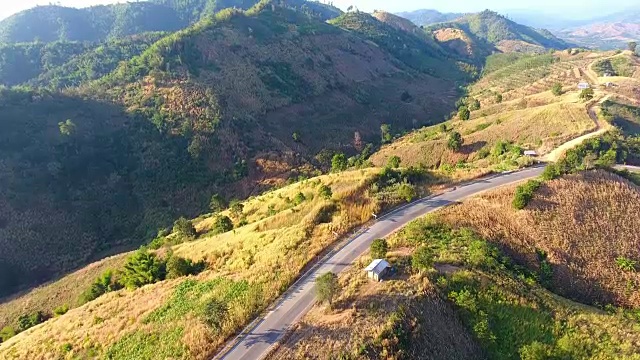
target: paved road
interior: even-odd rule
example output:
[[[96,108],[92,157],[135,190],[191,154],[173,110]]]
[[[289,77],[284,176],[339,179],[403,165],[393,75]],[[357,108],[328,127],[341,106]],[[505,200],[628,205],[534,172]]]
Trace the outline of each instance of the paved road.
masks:
[[[618,165],[614,167],[618,170],[626,170],[630,172],[633,172],[640,173],[640,166],[622,165]]]
[[[520,171],[488,177],[459,187],[455,190],[432,197],[419,200],[403,207],[381,218],[369,228],[359,234],[329,258],[323,260],[296,283],[274,309],[262,319],[247,333],[239,338],[235,346],[223,353],[218,355],[215,359],[234,360],[251,360],[263,358],[282,335],[312,307],[315,301],[314,281],[320,275],[330,271],[336,273],[342,272],[367,250],[374,239],[386,237],[410,222],[431,212],[464,199],[473,195],[511,183],[535,177],[541,174],[545,167],[535,167]]]

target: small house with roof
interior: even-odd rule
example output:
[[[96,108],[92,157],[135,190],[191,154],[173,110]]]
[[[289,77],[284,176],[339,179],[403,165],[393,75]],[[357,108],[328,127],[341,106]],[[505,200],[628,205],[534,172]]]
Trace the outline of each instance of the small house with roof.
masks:
[[[371,264],[365,268],[368,277],[376,281],[381,281],[384,276],[388,274],[390,269],[391,269],[391,265],[387,261],[383,259],[377,259],[373,260]]]
[[[586,82],[580,82],[578,85],[578,89],[582,90],[591,88],[590,84]]]

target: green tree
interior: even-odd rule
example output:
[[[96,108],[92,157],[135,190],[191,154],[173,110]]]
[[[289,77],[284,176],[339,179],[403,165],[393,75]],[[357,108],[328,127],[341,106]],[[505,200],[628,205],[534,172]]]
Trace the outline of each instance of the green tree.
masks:
[[[211,198],[209,206],[211,211],[215,213],[219,212],[225,209],[227,205],[224,199],[221,195],[217,194],[214,194]]]
[[[388,159],[387,166],[391,168],[396,169],[400,167],[401,160],[400,157],[394,155]]]
[[[212,229],[214,234],[221,234],[233,230],[234,226],[232,220],[228,217],[219,215],[215,217]]]
[[[495,97],[495,101],[498,105],[499,104],[503,102],[503,95],[501,94],[496,94]]]
[[[333,196],[331,187],[325,184],[322,184],[319,189],[319,195],[325,199],[329,201],[332,197]]]
[[[459,108],[458,115],[459,119],[465,121],[470,119],[470,115],[471,115],[469,108],[466,107],[466,106],[462,106]]]
[[[419,270],[426,270],[432,267],[434,255],[433,252],[429,247],[425,246],[421,246],[414,252],[411,259],[413,268]]]
[[[293,202],[295,206],[296,204],[296,206],[303,203],[306,199],[305,195],[301,192],[300,192],[294,197]]]
[[[89,288],[83,292],[80,298],[80,303],[83,304],[91,301],[99,297],[108,292],[116,290],[120,288],[120,285],[114,279],[112,270],[106,270],[93,282]]]
[[[59,126],[60,133],[65,136],[70,136],[74,134],[76,129],[76,126],[74,122],[73,122],[69,119],[67,119],[67,120],[58,124]]]
[[[562,95],[563,93],[563,87],[561,83],[554,83],[551,89],[553,95],[558,96]]]
[[[468,101],[468,109],[471,111],[475,111],[480,109],[481,108],[481,104],[479,100],[473,98]]]
[[[69,305],[65,304],[54,309],[53,312],[54,316],[57,317],[61,316],[65,314],[69,311]]]
[[[387,241],[384,239],[375,239],[370,246],[370,252],[372,259],[383,259],[386,257],[388,250],[389,247]]]
[[[47,320],[47,316],[41,311],[37,311],[31,314],[27,314],[23,315],[18,318],[18,331],[21,332],[25,331],[30,328],[42,323]]]
[[[316,279],[315,285],[317,297],[318,301],[322,303],[328,303],[330,307],[332,306],[334,297],[339,293],[341,288],[338,279],[337,275],[331,272],[327,272]]]
[[[173,231],[179,235],[179,236],[192,238],[196,236],[196,231],[191,221],[183,217],[181,217],[174,222]]]
[[[631,52],[636,53],[637,47],[637,43],[638,42],[632,41],[628,43],[628,47]]]
[[[586,88],[588,89],[583,89],[580,93],[579,98],[584,100],[589,101],[593,99],[594,95],[594,90],[591,88]]]
[[[145,285],[155,283],[164,279],[166,274],[166,264],[154,254],[150,253],[145,250],[139,250],[128,258],[120,274],[120,282],[128,289],[133,289],[141,287]]]
[[[229,206],[232,216],[236,218],[240,218],[243,215],[244,207],[243,203],[236,199],[235,199],[231,201]]]
[[[228,307],[226,303],[218,299],[212,298],[207,301],[204,306],[202,316],[204,321],[208,326],[217,331],[220,331],[229,311]]]
[[[404,182],[398,186],[397,192],[398,196],[405,200],[406,202],[410,202],[417,197],[417,194],[415,188],[412,184],[405,182]]]
[[[194,263],[192,260],[183,258],[172,254],[167,260],[166,265],[166,277],[169,279],[173,279],[185,276],[192,275],[196,275],[203,271],[206,267],[206,263],[204,260]]]
[[[295,131],[292,135],[292,140],[293,138],[294,142],[300,142],[300,135],[296,132]]]
[[[452,132],[449,136],[447,144],[447,146],[450,150],[455,151],[459,151],[462,146],[464,142],[463,138],[459,132]]]
[[[332,172],[340,172],[346,170],[348,166],[348,161],[346,155],[342,153],[338,153],[333,156],[332,161]]]
[[[381,138],[383,145],[392,141],[393,137],[391,133],[391,129],[390,125],[386,124],[382,124],[380,129],[381,133]]]

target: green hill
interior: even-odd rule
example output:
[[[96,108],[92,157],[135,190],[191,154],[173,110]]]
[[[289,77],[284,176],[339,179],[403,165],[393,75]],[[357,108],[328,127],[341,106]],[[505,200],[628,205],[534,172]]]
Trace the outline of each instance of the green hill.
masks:
[[[426,26],[444,22],[450,22],[465,15],[461,13],[442,13],[435,10],[423,9],[409,12],[404,12],[398,13],[398,15],[411,21],[415,24],[419,26]]]
[[[249,11],[227,10],[188,29],[163,38],[142,52],[149,43],[130,41],[131,50],[114,48],[115,41],[91,50],[40,76],[37,82],[76,85],[107,71],[121,59],[142,51],[104,78],[61,93],[42,90],[4,89],[0,97],[2,107],[0,153],[0,267],[15,276],[3,277],[0,293],[10,293],[19,286],[42,282],[94,259],[141,245],[181,216],[193,217],[206,211],[212,194],[221,193],[227,200],[254,194],[268,187],[329,166],[331,154],[340,150],[355,155],[367,143],[380,143],[383,122],[396,133],[439,120],[454,108],[457,84],[466,78],[454,65],[436,77],[428,74],[447,63],[435,48],[418,55],[429,67],[389,43],[387,34],[376,38],[382,46],[355,31],[347,31],[307,15],[306,9],[293,6],[281,7],[265,2]],[[376,26],[384,25],[371,17]],[[67,75],[58,75],[59,68]]]

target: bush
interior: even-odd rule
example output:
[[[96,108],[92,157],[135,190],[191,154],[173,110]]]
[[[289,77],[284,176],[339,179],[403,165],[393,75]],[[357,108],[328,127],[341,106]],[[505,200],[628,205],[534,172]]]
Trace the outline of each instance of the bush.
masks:
[[[513,207],[518,210],[521,210],[525,208],[533,197],[534,192],[541,186],[540,182],[536,180],[531,180],[523,185],[519,186],[516,190],[515,196],[513,202]]]
[[[327,200],[329,200],[331,199],[333,195],[332,192],[331,187],[328,186],[324,184],[322,184],[319,189],[319,195],[323,198]]]
[[[218,194],[214,194],[211,198],[209,207],[212,212],[216,213],[221,211],[225,209],[227,205],[223,197]]]
[[[341,153],[340,153],[333,155],[332,162],[332,172],[340,172],[346,170],[348,166],[348,162],[345,154]]]
[[[496,94],[495,97],[495,101],[498,105],[499,104],[503,102],[503,95],[501,94]]]
[[[390,125],[386,124],[382,124],[380,129],[381,131],[381,140],[383,144],[388,143],[392,141],[393,137],[391,133],[391,129]]]
[[[337,275],[331,272],[327,272],[316,279],[315,285],[317,297],[318,301],[322,303],[328,303],[331,307],[333,302],[334,297],[338,294],[340,290],[340,286]]]
[[[81,295],[80,299],[80,303],[83,304],[91,301],[99,297],[108,292],[117,290],[121,287],[119,283],[113,279],[113,270],[107,270],[99,277],[95,280],[89,288]]]
[[[395,169],[400,167],[401,160],[400,157],[394,155],[388,159],[387,166]]]
[[[69,311],[69,306],[66,304],[64,304],[54,309],[53,312],[54,316],[57,317],[61,316],[65,314]]]
[[[173,279],[185,276],[196,275],[200,273],[206,269],[206,263],[204,260],[194,263],[192,260],[183,258],[178,256],[173,255],[168,258],[166,265],[166,277],[169,279]]]
[[[562,95],[563,93],[563,87],[561,83],[556,83],[552,86],[551,90],[553,95],[558,96]]]
[[[470,109],[465,106],[463,106],[459,108],[458,115],[459,119],[465,121],[470,119]]]
[[[18,318],[18,331],[21,332],[25,331],[30,328],[42,323],[47,320],[47,316],[41,311],[38,311],[31,314],[23,315]]]
[[[16,335],[16,333],[15,329],[9,326],[6,326],[0,330],[0,342],[5,342],[11,338]]]
[[[464,142],[464,141],[460,133],[456,132],[452,132],[449,136],[447,146],[450,150],[455,151],[459,151],[462,146]]]
[[[433,252],[429,247],[425,246],[421,246],[414,252],[411,259],[413,268],[419,270],[426,270],[432,267],[434,255]]]
[[[616,262],[617,266],[624,271],[629,272],[636,272],[637,270],[638,262],[624,257],[617,257]]]
[[[480,101],[476,99],[470,99],[468,103],[468,109],[471,111],[475,111],[480,109],[481,107]]]
[[[587,101],[592,100],[594,96],[594,90],[591,88],[586,88],[588,89],[583,89],[580,93],[579,98],[584,100]]]
[[[230,211],[233,217],[238,218],[239,218],[243,215],[244,207],[243,203],[236,199],[235,199],[231,201],[229,205]]]
[[[175,221],[173,228],[173,231],[179,235],[183,237],[193,238],[197,235],[195,228],[190,220],[182,217]]]
[[[233,230],[234,226],[232,220],[228,217],[219,215],[215,217],[212,229],[213,233],[217,235],[218,234],[226,233],[227,232]]]
[[[417,193],[414,186],[409,183],[405,182],[401,184],[400,184],[397,189],[397,195],[408,203],[412,201],[417,197]]]
[[[305,195],[301,192],[300,192],[294,197],[293,202],[295,206],[302,204],[306,199]]]
[[[221,329],[229,310],[227,304],[217,299],[209,299],[204,305],[202,314],[204,322],[210,327],[218,331]]]
[[[165,279],[166,273],[166,264],[154,254],[150,253],[145,250],[139,250],[127,259],[123,269],[120,274],[121,277],[120,282],[128,289],[133,289],[141,287],[148,284],[152,284]]]
[[[370,247],[370,253],[372,258],[375,259],[383,259],[386,257],[388,250],[388,244],[386,240],[384,239],[377,239],[372,242],[372,243]]]
[[[550,164],[545,167],[545,168],[541,176],[542,179],[546,181],[552,180],[557,178],[562,175],[559,168],[556,164]]]

